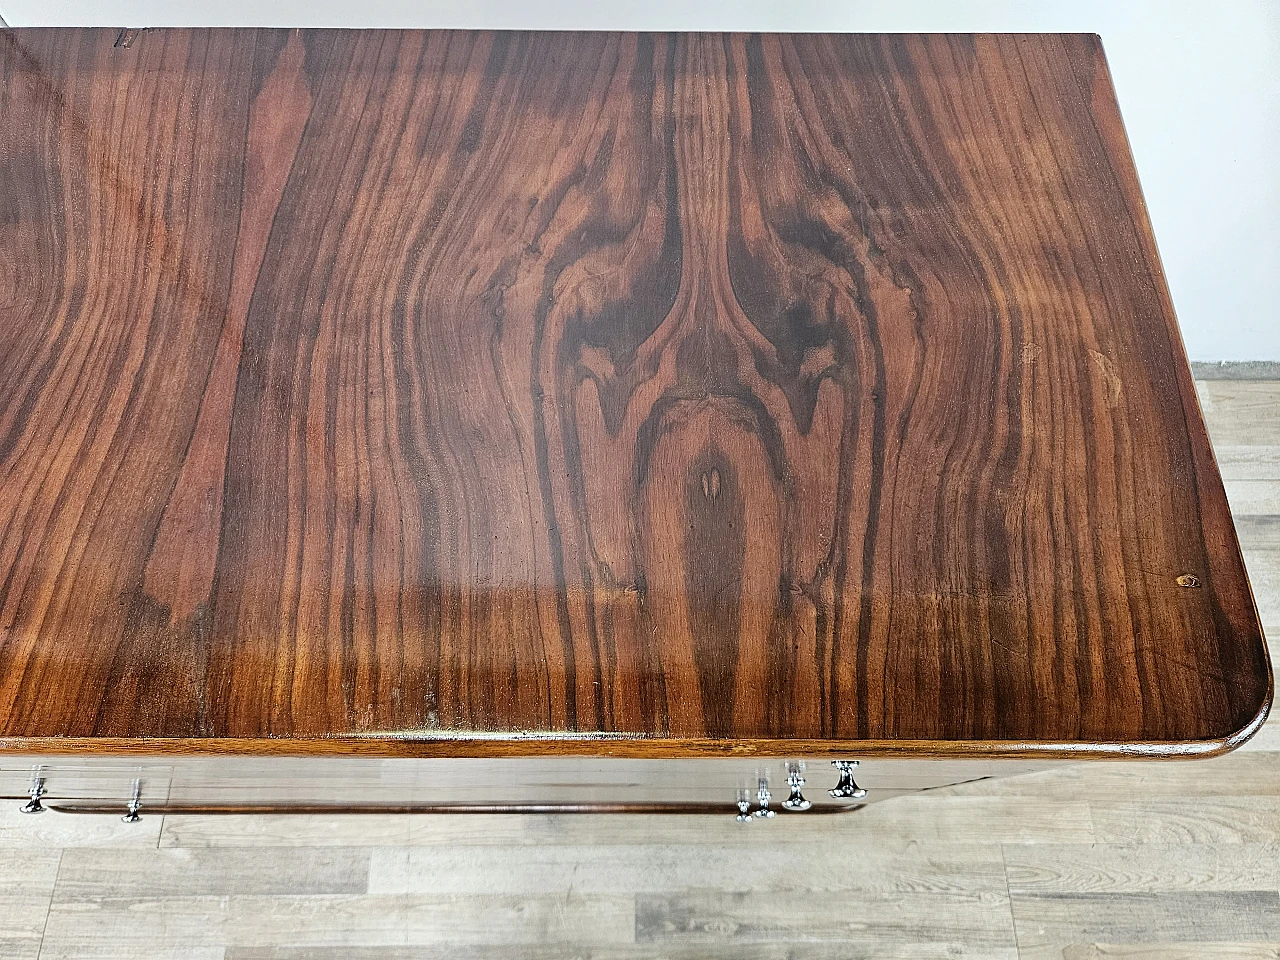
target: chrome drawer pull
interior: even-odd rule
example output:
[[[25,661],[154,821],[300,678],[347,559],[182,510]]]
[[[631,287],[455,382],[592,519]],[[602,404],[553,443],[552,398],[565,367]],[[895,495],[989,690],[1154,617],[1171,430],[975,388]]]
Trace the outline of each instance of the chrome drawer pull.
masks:
[[[789,796],[780,803],[785,810],[797,812],[809,810],[812,805],[801,793],[805,783],[803,762],[788,762],[786,766],[787,770],[787,781],[789,789]]]
[[[837,799],[861,799],[866,797],[866,790],[858,786],[854,779],[853,773],[860,763],[856,760],[836,760],[831,763],[841,773],[837,786],[828,791],[830,796]]]
[[[770,809],[771,795],[768,784],[767,778],[761,777],[758,781],[757,799],[759,803],[759,807],[754,813],[755,818],[767,819],[771,819],[777,816],[776,811]]]
[[[32,777],[29,793],[29,800],[20,808],[20,812],[26,814],[36,814],[43,813],[46,809],[40,800],[45,794],[45,780],[38,768]]]
[[[140,814],[141,802],[142,783],[140,779],[134,779],[132,787],[132,794],[126,809],[126,813],[121,818],[122,822],[133,823],[139,822],[141,818]]]

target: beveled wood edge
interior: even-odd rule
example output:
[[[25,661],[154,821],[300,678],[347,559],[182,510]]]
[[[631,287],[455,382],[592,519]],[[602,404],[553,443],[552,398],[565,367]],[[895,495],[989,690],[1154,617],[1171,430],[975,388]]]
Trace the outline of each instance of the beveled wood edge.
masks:
[[[215,756],[340,756],[382,758],[508,758],[561,757],[655,759],[770,757],[941,759],[1021,759],[1104,760],[1127,759],[1204,759],[1221,755],[1240,747],[1260,729],[1269,714],[1274,694],[1274,679],[1269,664],[1266,696],[1252,720],[1242,728],[1222,737],[1191,741],[1076,742],[973,740],[864,740],[647,738],[630,734],[617,735],[553,733],[458,735],[391,733],[322,738],[164,738],[68,737],[0,738],[0,754],[80,755],[84,757]]]
[[[1163,313],[1173,353],[1173,370],[1182,399],[1187,428],[1193,451],[1193,467],[1198,488],[1203,491],[1207,488],[1220,504],[1227,520],[1226,531],[1244,577],[1244,584],[1252,611],[1252,625],[1256,631],[1267,676],[1264,694],[1251,722],[1215,743],[1205,742],[1196,750],[1175,756],[1208,757],[1221,755],[1237,748],[1253,736],[1266,720],[1274,698],[1274,672],[1254,589],[1245,562],[1234,517],[1196,386],[1197,373],[1189,359],[1148,207],[1138,176],[1136,160],[1120,108],[1110,62],[1099,34],[1094,34],[1104,85],[1102,103],[1094,89],[1092,116],[1102,129],[1103,139],[1120,148],[1130,176],[1117,177],[1117,184],[1126,196],[1130,217],[1153,273],[1155,291],[1164,306]]]
[[[238,737],[140,738],[99,737],[0,737],[0,754],[22,754],[95,757],[194,756],[202,757],[271,756],[288,757],[344,756],[378,758],[515,758],[560,757],[650,759],[691,759],[753,757],[797,757],[832,758],[871,757],[909,759],[1051,759],[1076,760],[1153,759],[1208,759],[1236,750],[1257,733],[1269,715],[1274,697],[1274,676],[1268,656],[1266,693],[1249,723],[1223,736],[1187,741],[1122,741],[938,740],[731,739],[646,737],[634,734],[545,732],[478,734],[387,732],[356,736],[312,737]]]

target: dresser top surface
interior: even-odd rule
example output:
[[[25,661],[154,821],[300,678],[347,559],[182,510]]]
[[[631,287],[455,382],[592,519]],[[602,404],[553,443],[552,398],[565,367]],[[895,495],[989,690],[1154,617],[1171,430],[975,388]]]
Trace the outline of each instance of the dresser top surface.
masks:
[[[414,753],[611,752],[680,756],[707,752],[1208,753],[1232,746],[1261,722],[1272,689],[1264,643],[1099,44],[1094,36],[666,35],[428,32],[32,30],[0,34],[0,748],[146,748]]]

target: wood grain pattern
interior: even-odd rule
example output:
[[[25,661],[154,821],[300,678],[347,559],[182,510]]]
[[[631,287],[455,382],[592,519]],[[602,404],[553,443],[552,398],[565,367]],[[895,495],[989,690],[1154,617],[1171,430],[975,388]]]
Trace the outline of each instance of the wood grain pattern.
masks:
[[[855,901],[857,908],[842,916],[832,912],[822,900],[807,892],[741,891],[727,894],[716,893],[642,894],[635,897],[635,939],[637,943],[716,943],[725,940],[795,940],[860,942],[933,940],[949,943],[961,942],[988,949],[1007,945],[1013,933],[1007,896],[999,893],[860,893]],[[917,920],[921,900],[926,900],[935,922],[923,930]]]
[[[450,942],[457,948],[498,943],[558,944],[563,949],[586,940],[623,945],[633,940],[634,914],[630,898],[581,894],[568,901],[563,897],[446,896],[414,895],[379,897],[336,894],[325,896],[320,907],[310,895],[273,896],[267,912],[260,897],[206,897],[142,899],[100,898],[89,911],[75,900],[52,907],[45,925],[45,938],[70,948],[70,956],[82,956],[102,940],[128,941],[141,956],[150,950],[182,944],[178,957],[191,956],[202,946],[254,947],[271,938],[285,937],[301,946],[377,946]]]
[[[1025,894],[1011,898],[1020,954],[1028,958],[1061,957],[1061,944],[1074,942],[1127,943],[1150,936],[1150,931],[1160,931],[1161,939],[1171,942],[1219,941],[1274,942],[1280,939],[1280,895],[1274,889],[1244,892],[1148,893],[1107,894],[1069,893],[1053,895]]]
[[[325,895],[363,893],[368,889],[370,854],[369,850],[334,848],[319,850],[302,847],[277,851],[266,870],[262,858],[238,850],[146,850],[127,863],[121,863],[119,851],[85,848],[65,850],[54,871],[59,879],[51,894],[66,901],[95,896],[105,885],[127,885],[132,894],[140,899],[163,897],[181,887],[185,896],[220,896]]]
[[[1277,750],[1275,715],[1244,750],[1201,764],[1069,764],[1032,776],[974,783],[877,804],[851,817],[784,817],[745,829],[726,817],[645,818],[325,816],[157,817],[127,826],[114,817],[25,816],[14,803],[0,803],[0,924],[22,938],[0,936],[0,957],[113,960],[277,960],[557,960],[567,955],[612,960],[944,960],[1280,960],[1280,943],[1271,927],[1244,926],[1266,917],[1255,905],[1280,885],[1280,799],[1255,753]],[[625,900],[687,892],[702,916],[745,891],[794,894],[764,915],[773,920],[711,943],[695,923],[688,934],[673,930],[659,943],[618,942],[610,925],[573,944],[539,940],[546,913],[533,909],[494,929],[495,943],[465,945],[449,941],[447,924],[430,933],[405,922],[403,896],[557,899],[573,912],[583,893]],[[400,932],[400,945],[352,945],[341,915],[328,910],[327,877],[343,888],[343,862],[352,887],[368,878],[360,909]],[[902,920],[821,943],[804,939],[816,912],[820,931],[859,916],[862,893],[895,897]],[[203,947],[193,945],[189,929],[224,929],[228,912],[270,916],[280,896],[285,922],[256,925],[253,945],[224,947],[225,933]],[[931,895],[1006,893],[1005,909],[988,909],[989,927],[956,929],[950,911],[936,908]],[[1245,446],[1248,433],[1226,403],[1205,407],[1214,441]],[[1280,418],[1280,382],[1254,411],[1256,450],[1264,450],[1271,422]],[[56,898],[60,916],[90,915],[87,927],[66,921],[44,932],[43,919]],[[287,919],[306,904],[311,928],[328,929],[328,947]],[[1217,790],[1214,796],[1179,797],[1191,771]],[[1267,523],[1244,522],[1239,535],[1250,557]],[[1219,932],[1234,918],[1228,941],[1204,942],[1201,930]],[[181,763],[242,763],[240,758],[190,757]],[[1259,601],[1275,604],[1277,590],[1260,584]],[[115,923],[94,919],[104,901]],[[1102,935],[1126,937],[1126,943],[1097,943]],[[1213,892],[1245,894],[1231,899],[1201,896]],[[184,917],[183,922],[159,923],[157,916]],[[1071,900],[1053,894],[1093,894]]]
[[[158,738],[186,749],[301,748],[409,752],[692,752],[816,745],[830,750],[1206,752],[1232,745],[1262,722],[1272,682],[1260,630],[1097,38],[149,31],[118,47],[110,31],[0,33],[0,734],[6,747],[120,748]]]

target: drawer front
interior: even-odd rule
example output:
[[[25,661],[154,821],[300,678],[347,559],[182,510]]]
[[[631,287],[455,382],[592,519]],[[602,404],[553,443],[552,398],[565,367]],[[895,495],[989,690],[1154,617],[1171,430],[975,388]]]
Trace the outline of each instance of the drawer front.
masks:
[[[42,778],[44,795],[51,798],[97,800],[130,798],[137,784],[144,800],[150,804],[167,803],[173,775],[172,763],[155,760],[134,761],[118,758],[78,758],[56,757],[29,758],[9,756],[0,759],[0,796],[8,798],[25,798],[29,795],[34,777]]]
[[[865,761],[849,772],[867,795],[845,791],[846,796],[831,797],[843,774],[830,761],[745,758],[657,760],[599,758],[404,759],[295,757],[178,757],[165,762],[120,758],[10,758],[0,761],[0,794],[10,798],[26,798],[34,775],[42,777],[45,802],[85,800],[124,804],[136,790],[144,808],[225,807],[244,805],[263,808],[388,806],[393,805],[482,805],[705,804],[731,806],[742,796],[757,809],[761,780],[766,784],[774,810],[791,795],[788,777],[798,771],[804,778],[802,794],[814,807],[839,807],[972,780],[1040,770],[1051,764],[1016,761],[944,761],[876,759]]]

